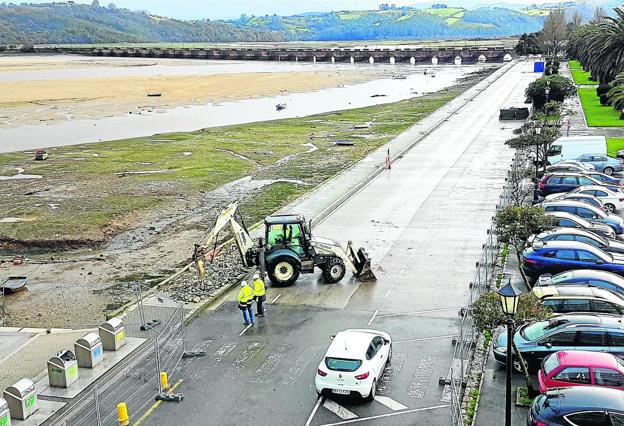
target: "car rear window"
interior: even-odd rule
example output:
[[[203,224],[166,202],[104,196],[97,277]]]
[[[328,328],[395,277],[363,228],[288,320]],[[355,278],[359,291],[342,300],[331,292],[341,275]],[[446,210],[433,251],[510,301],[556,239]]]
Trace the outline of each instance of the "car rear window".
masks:
[[[558,357],[556,353],[555,353],[545,358],[543,365],[543,369],[546,374],[548,374],[555,369],[560,365],[559,362]]]
[[[361,360],[326,357],[325,361],[326,365],[330,370],[337,371],[352,372],[357,370],[361,366],[362,362]]]
[[[560,184],[563,179],[563,177],[557,176],[553,176],[547,181],[549,185],[550,184]]]

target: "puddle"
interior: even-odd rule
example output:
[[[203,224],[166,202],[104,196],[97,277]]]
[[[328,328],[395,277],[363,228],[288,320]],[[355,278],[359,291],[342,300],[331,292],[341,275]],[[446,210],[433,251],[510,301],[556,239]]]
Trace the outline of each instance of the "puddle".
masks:
[[[18,175],[10,176],[0,176],[0,181],[15,180],[40,179],[43,177],[40,175],[34,175],[20,174],[16,174]]]

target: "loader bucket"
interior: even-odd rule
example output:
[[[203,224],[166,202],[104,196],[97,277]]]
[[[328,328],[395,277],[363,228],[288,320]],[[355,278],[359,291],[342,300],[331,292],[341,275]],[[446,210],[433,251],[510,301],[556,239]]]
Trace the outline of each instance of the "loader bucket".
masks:
[[[353,263],[356,269],[356,276],[362,281],[376,281],[377,279],[373,272],[372,272],[370,259],[364,249],[365,248],[359,248],[356,255],[351,247],[349,247],[350,255],[353,259]]]

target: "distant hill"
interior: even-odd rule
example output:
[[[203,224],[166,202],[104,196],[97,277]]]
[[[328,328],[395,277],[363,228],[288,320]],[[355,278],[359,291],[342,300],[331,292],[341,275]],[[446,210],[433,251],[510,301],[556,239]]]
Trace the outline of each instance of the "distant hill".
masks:
[[[550,12],[545,9],[529,8],[518,10],[496,7],[483,7],[473,10],[456,7],[447,7],[438,4],[435,8],[419,9],[406,7],[388,10],[350,11],[323,13],[309,13],[283,17],[275,15],[259,16],[241,16],[238,20],[228,21],[242,28],[271,30],[281,32],[287,40],[361,40],[407,38],[425,39],[446,38],[483,38],[518,35],[527,32],[533,32],[542,29],[545,16]]]
[[[135,12],[125,9],[118,9],[113,6],[99,7],[96,1],[94,5],[75,4],[71,2],[63,3],[7,5],[3,2],[0,6],[0,44],[25,43],[100,43],[123,42],[198,42],[283,41],[283,34],[261,28],[243,27],[221,22],[211,22],[206,20],[192,21],[177,20],[153,15],[146,12]]]

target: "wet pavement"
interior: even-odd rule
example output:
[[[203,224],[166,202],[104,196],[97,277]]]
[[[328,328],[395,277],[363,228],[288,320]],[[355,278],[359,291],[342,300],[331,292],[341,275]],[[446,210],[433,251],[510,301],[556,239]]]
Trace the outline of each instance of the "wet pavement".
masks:
[[[269,313],[246,330],[233,301],[196,318],[186,329],[189,348],[205,349],[208,356],[186,362],[175,380],[184,380],[178,390],[185,393],[185,401],[158,408],[150,417],[149,425],[197,424],[207,419],[219,424],[323,425],[352,423],[375,424],[415,424],[450,425],[450,410],[437,379],[446,375],[452,358],[452,339],[458,332],[458,309],[466,304],[470,281],[497,204],[513,154],[503,143],[520,123],[498,122],[498,111],[503,106],[522,106],[525,88],[535,76],[530,62],[522,62],[497,71],[482,87],[471,92],[476,100],[457,100],[455,111],[419,142],[388,170],[382,172],[313,228],[313,234],[366,247],[371,255],[378,282],[361,284],[348,275],[338,284],[321,284],[318,275],[304,276],[291,288],[268,288]],[[394,361],[380,388],[380,398],[370,403],[339,399],[318,399],[314,387],[315,370],[329,344],[329,336],[349,327],[382,329],[391,333],[394,340]],[[300,207],[313,204],[314,197],[323,197],[323,192],[315,191]],[[419,130],[412,129],[410,139],[417,140]],[[314,208],[297,211],[315,216]]]

